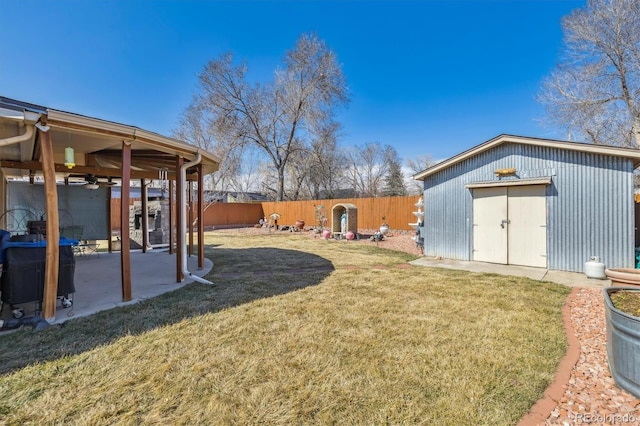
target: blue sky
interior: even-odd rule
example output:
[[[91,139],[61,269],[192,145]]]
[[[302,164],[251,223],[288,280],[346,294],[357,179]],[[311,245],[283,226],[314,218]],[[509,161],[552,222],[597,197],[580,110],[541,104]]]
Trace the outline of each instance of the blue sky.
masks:
[[[427,154],[436,159],[445,159],[502,133],[564,139],[563,130],[543,127],[537,120],[544,112],[535,99],[543,78],[550,73],[558,59],[562,45],[561,18],[574,9],[585,5],[585,0],[503,0],[321,1],[103,0],[1,0],[0,5],[0,95],[49,107],[135,126],[169,136],[196,89],[197,76],[208,61],[231,50],[237,59],[246,59],[252,78],[269,81],[286,51],[292,48],[302,32],[316,32],[336,54],[348,81],[351,98],[349,105],[339,110],[338,117],[343,126],[342,145],[349,146],[375,142],[395,146],[402,158]]]

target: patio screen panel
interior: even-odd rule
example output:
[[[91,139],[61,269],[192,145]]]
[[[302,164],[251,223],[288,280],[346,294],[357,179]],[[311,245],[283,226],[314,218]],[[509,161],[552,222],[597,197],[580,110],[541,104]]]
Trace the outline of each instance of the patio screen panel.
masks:
[[[104,240],[109,238],[108,215],[108,207],[109,201],[108,188],[99,188],[95,190],[87,190],[83,186],[65,185],[58,185],[59,222],[61,227],[70,226],[79,226],[83,228],[82,239],[91,240]],[[11,210],[15,210],[19,215],[26,216],[35,220],[46,219],[44,184],[31,184],[24,182],[9,182],[7,186],[7,201],[6,210],[9,215]],[[24,231],[27,232],[26,223],[24,223]]]

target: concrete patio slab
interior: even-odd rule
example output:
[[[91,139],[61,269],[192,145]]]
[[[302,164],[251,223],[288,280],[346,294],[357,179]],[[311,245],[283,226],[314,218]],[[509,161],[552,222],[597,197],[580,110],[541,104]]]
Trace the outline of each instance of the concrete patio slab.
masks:
[[[427,257],[422,257],[411,262],[412,265],[419,266],[463,270],[472,272],[519,276],[541,281],[547,281],[565,285],[571,287],[579,287],[602,288],[610,286],[610,280],[606,279],[603,280],[590,278],[581,273],[568,272],[564,271],[550,270],[543,268],[539,268],[470,261],[465,261],[446,259],[439,259]]]
[[[128,302],[122,302],[120,253],[102,253],[76,257],[74,280],[75,292],[72,296],[73,306],[69,308],[62,308],[60,299],[57,301],[55,321],[49,322],[58,324],[71,319],[88,315],[116,307],[139,302],[182,287],[192,282],[192,279],[186,278],[180,283],[176,283],[176,254],[170,254],[166,251],[151,251],[146,253],[138,252],[131,252],[131,274],[132,300]],[[197,256],[189,256],[187,260],[187,269],[194,275],[201,277],[205,276],[213,268],[213,262],[206,258],[202,269],[197,268]],[[20,305],[24,310],[26,315],[33,315],[38,306],[36,302]],[[11,314],[9,307],[4,306],[2,318],[10,318]]]

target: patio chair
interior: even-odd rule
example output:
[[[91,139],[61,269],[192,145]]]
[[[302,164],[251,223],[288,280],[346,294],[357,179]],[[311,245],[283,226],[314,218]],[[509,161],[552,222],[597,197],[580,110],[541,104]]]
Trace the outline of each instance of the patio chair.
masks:
[[[76,225],[74,226],[66,226],[60,228],[60,235],[66,238],[76,240],[79,242],[78,245],[73,246],[74,255],[87,256],[92,254],[97,253],[97,244],[91,243],[86,239],[82,239],[82,235],[84,228],[83,226]]]
[[[73,248],[74,255],[78,255],[81,254],[80,242],[81,240],[83,230],[83,226],[75,226],[64,226],[60,228],[60,236],[69,239],[78,241],[79,243],[78,245],[74,245]]]
[[[81,249],[83,257],[84,256],[97,255],[95,256],[99,257],[98,245],[97,241],[93,240],[81,240],[79,246]]]

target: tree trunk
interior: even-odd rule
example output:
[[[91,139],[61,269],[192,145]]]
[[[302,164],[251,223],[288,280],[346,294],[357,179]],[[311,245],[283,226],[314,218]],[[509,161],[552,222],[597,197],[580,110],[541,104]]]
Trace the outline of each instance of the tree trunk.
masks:
[[[283,201],[284,193],[284,167],[279,167],[278,169],[278,173],[277,192],[276,201]]]

